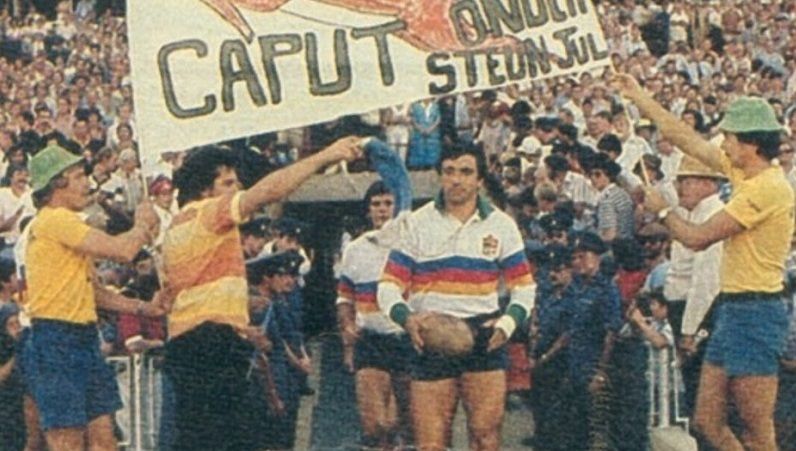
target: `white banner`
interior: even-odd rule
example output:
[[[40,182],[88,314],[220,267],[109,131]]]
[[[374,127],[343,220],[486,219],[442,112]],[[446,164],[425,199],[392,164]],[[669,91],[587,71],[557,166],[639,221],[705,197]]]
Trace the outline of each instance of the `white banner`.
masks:
[[[595,69],[610,64],[609,52],[590,0],[136,0],[128,2],[129,35],[138,139],[145,159],[167,151],[326,121],[343,115],[361,113],[388,106],[451,93],[484,89]]]

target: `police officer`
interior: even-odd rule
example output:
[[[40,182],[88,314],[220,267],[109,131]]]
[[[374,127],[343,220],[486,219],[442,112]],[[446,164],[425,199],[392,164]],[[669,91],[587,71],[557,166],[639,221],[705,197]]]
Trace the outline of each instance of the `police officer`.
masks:
[[[275,390],[278,397],[278,407],[269,401],[267,416],[258,426],[264,426],[264,434],[259,434],[260,446],[271,449],[290,449],[294,447],[297,418],[300,398],[300,378],[310,370],[300,358],[301,331],[295,329],[295,323],[292,318],[287,296],[295,287],[299,267],[303,259],[296,251],[287,251],[260,257],[246,262],[247,279],[250,285],[255,286],[261,296],[270,301],[261,318],[253,318],[263,329],[272,346],[267,355],[270,366],[270,374],[274,387],[262,386],[263,390]],[[263,402],[255,408],[262,411]]]
[[[567,353],[570,379],[572,384],[572,429],[573,449],[608,446],[608,396],[609,391],[608,366],[614,346],[615,335],[621,326],[620,297],[618,289],[611,279],[600,270],[601,255],[607,251],[607,247],[601,238],[592,232],[584,232],[573,239],[573,266],[576,276],[577,292],[572,307],[569,325],[570,340]]]
[[[569,236],[573,223],[573,217],[564,211],[555,210],[554,212],[544,216],[539,220],[539,224],[545,233],[543,240],[544,244],[550,244],[555,243],[566,246],[569,240]]]
[[[533,443],[534,449],[545,450],[570,450],[569,438],[563,427],[566,421],[565,412],[567,405],[567,358],[565,349],[569,338],[569,327],[571,307],[577,292],[573,283],[572,262],[572,252],[570,248],[560,244],[550,244],[544,249],[547,265],[538,272],[538,282],[535,317],[537,325],[532,336],[531,351],[531,363],[533,375],[532,403],[536,428]]]

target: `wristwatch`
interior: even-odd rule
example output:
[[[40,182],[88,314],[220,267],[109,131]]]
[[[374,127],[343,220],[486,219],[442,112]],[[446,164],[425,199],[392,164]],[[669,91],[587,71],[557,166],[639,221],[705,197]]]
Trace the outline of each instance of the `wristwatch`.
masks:
[[[672,209],[671,207],[667,207],[657,212],[658,219],[662,221],[666,219],[667,216],[671,213]]]

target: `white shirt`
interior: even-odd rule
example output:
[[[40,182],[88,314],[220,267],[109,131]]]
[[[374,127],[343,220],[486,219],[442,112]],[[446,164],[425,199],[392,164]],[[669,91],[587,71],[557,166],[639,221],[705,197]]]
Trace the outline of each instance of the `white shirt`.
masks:
[[[648,143],[642,138],[632,134],[622,145],[622,153],[617,158],[616,163],[623,167],[626,171],[633,171],[636,165],[643,155],[652,153],[652,150]]]
[[[599,193],[591,184],[591,182],[583,175],[572,171],[568,171],[564,179],[561,190],[563,194],[567,196],[571,200],[576,203],[583,203],[589,206],[594,207],[596,204]]]
[[[681,151],[675,148],[672,153],[668,155],[657,153],[662,162],[661,169],[664,174],[664,178],[667,180],[673,180],[676,178],[683,155]]]
[[[4,232],[0,235],[5,241],[6,245],[14,244],[17,240],[20,234],[20,229],[19,227],[21,219],[35,214],[36,211],[33,205],[31,194],[31,190],[28,190],[18,197],[13,192],[10,187],[0,188],[0,220],[4,221],[15,215],[17,211],[21,208],[23,211],[13,226],[9,231]]]
[[[692,335],[696,333],[699,326],[719,292],[720,286],[719,268],[722,255],[723,243],[718,241],[703,251],[694,251],[687,248],[675,240],[672,244],[671,257],[671,264],[668,272],[664,290],[665,297],[670,300],[687,300],[683,319],[682,333],[686,335]],[[705,222],[717,212],[723,209],[724,205],[719,198],[717,193],[703,200],[692,210],[688,211],[679,206],[676,210],[685,220],[695,224],[700,224]]]

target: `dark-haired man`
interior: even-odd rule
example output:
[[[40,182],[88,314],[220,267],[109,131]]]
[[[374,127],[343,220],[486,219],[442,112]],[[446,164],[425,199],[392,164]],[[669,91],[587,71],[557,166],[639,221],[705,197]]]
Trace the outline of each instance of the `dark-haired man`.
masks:
[[[642,113],[656,123],[662,134],[685,153],[727,176],[733,186],[733,193],[727,205],[703,223],[693,224],[671,210],[660,194],[648,189],[646,193],[646,207],[658,215],[677,241],[692,249],[704,249],[716,242],[726,239],[720,272],[721,290],[714,313],[716,319],[702,370],[695,417],[696,427],[714,447],[723,450],[776,450],[773,411],[777,393],[779,359],[787,333],[788,316],[781,297],[785,261],[789,252],[794,226],[794,194],[781,168],[772,161],[779,153],[780,136],[783,130],[772,107],[762,98],[741,97],[729,105],[718,127],[723,133],[724,139],[720,149],[706,140],[655,102],[630,75],[616,75],[615,83],[625,97],[636,103]],[[743,445],[726,424],[728,398],[733,399],[744,425]]]
[[[481,149],[473,145],[459,144],[443,149],[438,167],[442,189],[438,197],[408,217],[403,241],[390,253],[379,284],[377,298],[382,311],[407,331],[418,353],[412,363],[411,406],[416,445],[421,450],[444,449],[449,447],[452,420],[459,398],[463,400],[466,410],[471,449],[496,450],[500,448],[500,429],[503,417],[506,392],[505,368],[507,363],[504,345],[515,329],[524,323],[533,305],[535,288],[519,231],[514,221],[479,195],[487,170],[485,157]],[[419,332],[425,319],[433,313],[443,313],[463,319],[474,329],[475,348],[462,357],[447,358],[435,353],[422,351],[424,344]],[[512,299],[503,313],[498,307],[498,287],[501,277]]]
[[[232,153],[218,147],[204,147],[192,151],[174,176],[175,187],[179,189],[178,200],[181,210],[174,218],[163,244],[164,270],[177,295],[169,320],[170,340],[166,348],[166,369],[174,385],[176,396],[176,425],[178,432],[175,450],[246,448],[250,442],[250,432],[245,427],[242,398],[246,396],[246,373],[252,346],[239,333],[256,342],[258,330],[248,328],[248,292],[238,226],[269,202],[281,200],[324,166],[360,157],[359,138],[351,137],[340,139],[324,150],[261,179],[249,189],[242,191],[235,169],[236,161]]]
[[[348,370],[355,373],[357,397],[362,431],[362,445],[366,447],[387,449],[394,445],[397,438],[411,443],[408,397],[408,364],[413,352],[408,338],[402,329],[379,310],[376,300],[376,290],[382,266],[390,250],[381,240],[380,230],[391,220],[396,210],[395,195],[383,181],[377,181],[370,186],[365,195],[364,200],[370,230],[350,243],[343,253],[340,278],[338,284],[337,315],[344,346],[344,363]]]

